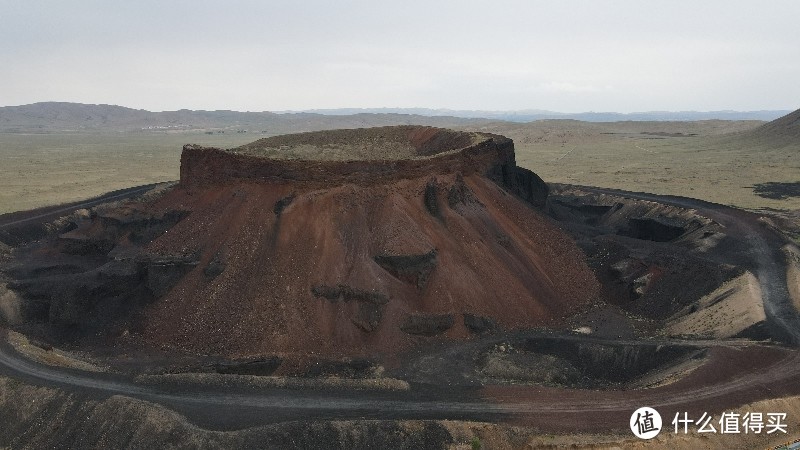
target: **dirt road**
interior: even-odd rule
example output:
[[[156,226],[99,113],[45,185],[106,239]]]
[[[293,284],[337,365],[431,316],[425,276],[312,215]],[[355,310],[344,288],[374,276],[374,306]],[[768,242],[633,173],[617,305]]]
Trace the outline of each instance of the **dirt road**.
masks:
[[[660,203],[695,210],[701,215],[713,220],[723,226],[729,241],[720,244],[718,248],[723,250],[718,258],[723,262],[732,262],[754,273],[759,281],[770,329],[776,337],[791,345],[800,345],[800,317],[795,309],[787,287],[786,264],[781,247],[790,241],[767,227],[759,218],[757,214],[742,210],[691,198],[630,192],[611,189],[579,186],[583,190],[594,193],[612,195]]]
[[[32,384],[79,392],[94,396],[123,395],[158,403],[183,414],[198,425],[213,429],[239,429],[260,424],[298,419],[362,418],[381,419],[462,419],[526,424],[553,431],[596,431],[625,430],[632,410],[644,405],[658,407],[666,421],[677,411],[720,411],[753,401],[800,393],[800,353],[794,347],[800,340],[800,325],[786,287],[785,265],[780,249],[782,237],[760,223],[756,215],[735,209],[691,199],[593,188],[584,188],[593,192],[624,196],[691,208],[723,225],[732,242],[729,255],[757,275],[764,297],[769,322],[784,338],[789,347],[722,345],[711,350],[710,362],[678,382],[658,388],[629,391],[600,391],[523,386],[488,386],[480,389],[461,386],[412,385],[410,390],[397,392],[272,389],[257,390],[195,385],[175,387],[137,384],[131,377],[101,373],[91,373],[47,366],[31,361],[16,353],[6,344],[0,345],[0,374]],[[3,216],[0,221],[25,221],[42,220],[46,215],[38,214],[26,218]]]

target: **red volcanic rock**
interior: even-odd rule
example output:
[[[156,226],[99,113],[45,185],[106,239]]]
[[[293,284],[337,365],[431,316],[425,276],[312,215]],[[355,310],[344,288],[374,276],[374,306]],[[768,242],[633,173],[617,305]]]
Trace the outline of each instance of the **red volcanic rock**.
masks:
[[[164,255],[195,255],[199,263],[145,310],[141,331],[148,342],[200,352],[240,356],[260,354],[321,354],[332,356],[396,353],[431,335],[461,338],[469,335],[475,316],[504,329],[553,324],[596,297],[599,287],[583,256],[568,236],[535,207],[546,204],[547,186],[533,173],[515,166],[513,142],[503,136],[407,126],[311,133],[269,138],[232,150],[185,146],[182,154],[180,186],[147,206],[153,212],[174,210],[189,211],[186,217],[147,245],[148,253]]]

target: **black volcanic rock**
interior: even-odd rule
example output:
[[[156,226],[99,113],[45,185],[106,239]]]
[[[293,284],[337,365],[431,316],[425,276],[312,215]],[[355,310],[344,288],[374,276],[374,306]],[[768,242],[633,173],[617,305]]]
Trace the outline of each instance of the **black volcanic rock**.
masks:
[[[401,324],[400,328],[403,332],[414,335],[429,336],[440,334],[448,330],[454,325],[455,321],[452,314],[440,314],[436,315],[411,315]]]

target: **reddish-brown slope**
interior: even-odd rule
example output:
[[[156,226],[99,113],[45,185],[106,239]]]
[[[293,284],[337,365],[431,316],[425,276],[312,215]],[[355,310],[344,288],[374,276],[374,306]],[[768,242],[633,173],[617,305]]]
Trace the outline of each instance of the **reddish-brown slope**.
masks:
[[[278,353],[324,354],[328,356],[390,353],[406,348],[417,339],[400,329],[411,314],[452,314],[454,325],[444,334],[454,338],[468,335],[462,315],[466,313],[491,318],[505,328],[547,324],[559,319],[595,297],[598,285],[574,243],[541,213],[485,176],[486,171],[504,172],[496,164],[513,164],[513,146],[508,139],[496,137],[473,148],[432,159],[394,162],[316,162],[311,170],[318,176],[301,179],[300,162],[257,159],[211,149],[187,148],[184,153],[181,185],[149,207],[155,210],[178,208],[192,213],[149,245],[150,253],[199,255],[200,264],[146,311],[142,333],[151,342],[200,352],[239,355]],[[364,300],[337,301],[313,294],[316,287],[337,287],[386,297],[375,329],[357,325]],[[375,256],[428,255],[435,250],[435,262],[425,283],[393,274],[376,262]],[[204,272],[213,261],[224,262],[224,270],[213,278]]]

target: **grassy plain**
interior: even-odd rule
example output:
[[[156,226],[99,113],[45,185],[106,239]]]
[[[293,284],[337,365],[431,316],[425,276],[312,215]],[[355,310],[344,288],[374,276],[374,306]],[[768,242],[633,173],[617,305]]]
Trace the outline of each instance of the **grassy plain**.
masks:
[[[30,134],[0,133],[0,214],[89,198],[112,190],[139,185],[178,179],[182,146],[187,143],[224,147],[238,146],[259,139],[260,135],[232,133],[207,135],[201,132],[173,133],[126,132],[122,133],[78,133]]]
[[[800,210],[800,197],[770,199],[755,195],[753,186],[770,182],[788,183],[800,181],[800,143],[795,140],[757,138],[749,134],[760,122],[711,121],[695,122],[637,122],[593,123],[561,120],[535,122],[526,124],[498,123],[463,129],[503,134],[515,140],[518,164],[534,171],[546,181],[579,184],[691,197],[751,209],[769,208],[785,210]],[[264,136],[256,133],[205,134],[201,131],[164,133],[144,132],[29,134],[0,133],[0,213],[9,212],[88,198],[119,188],[178,179],[181,145],[189,143],[228,148],[251,142]]]
[[[518,164],[534,171],[546,181],[586,185],[690,197],[748,209],[770,208],[784,210],[800,210],[800,197],[796,196],[778,200],[761,197],[754,193],[754,185],[767,182],[792,183],[800,182],[800,141],[780,138],[767,139],[747,133],[761,122],[639,122],[593,123],[569,121],[541,121],[528,124],[500,124],[482,127],[482,131],[498,133],[514,139]]]

